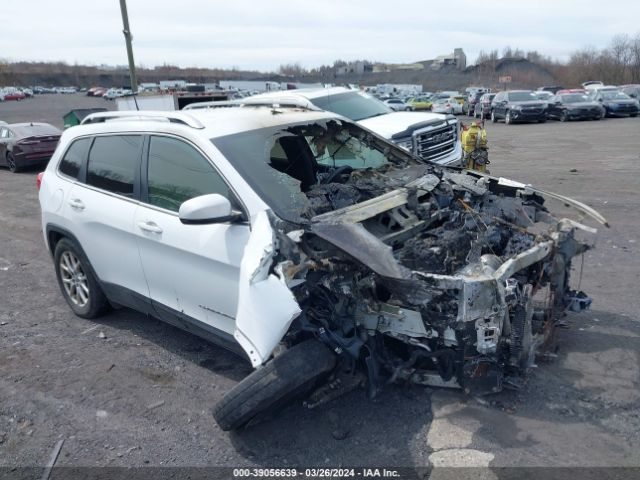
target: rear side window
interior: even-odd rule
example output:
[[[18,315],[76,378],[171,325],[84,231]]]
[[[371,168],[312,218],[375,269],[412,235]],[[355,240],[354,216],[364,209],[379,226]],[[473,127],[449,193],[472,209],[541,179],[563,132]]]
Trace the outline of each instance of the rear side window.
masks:
[[[82,165],[86,157],[91,140],[88,137],[74,141],[67,151],[59,165],[59,171],[64,174],[77,180]]]
[[[142,136],[136,135],[113,135],[115,136],[96,137],[89,154],[86,183],[98,188],[129,197],[133,197],[136,174],[139,170],[139,162],[141,154]]]
[[[153,136],[150,141],[148,167],[148,203],[169,210],[177,212],[183,202],[201,195],[216,193],[228,198],[234,205],[234,201],[226,183],[206,158],[190,145],[178,139]]]

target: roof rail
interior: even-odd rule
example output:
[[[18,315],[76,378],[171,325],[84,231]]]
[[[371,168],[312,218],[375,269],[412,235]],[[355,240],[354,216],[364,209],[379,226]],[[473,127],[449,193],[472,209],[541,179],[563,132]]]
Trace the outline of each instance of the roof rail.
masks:
[[[240,101],[243,104],[249,106],[267,106],[281,108],[298,108],[317,111],[321,109],[312,104],[308,99],[286,94],[281,96],[260,97],[260,96],[246,98]]]
[[[213,101],[197,102],[191,103],[185,106],[181,111],[201,109],[221,108],[240,107],[243,105],[236,100],[232,100],[228,101]]]
[[[177,112],[151,111],[112,111],[108,112],[102,112],[89,115],[80,123],[82,124],[103,123],[110,120],[124,119],[139,120],[165,120],[171,123],[176,123],[188,126],[197,129],[205,129],[204,125],[198,120],[187,113]]]

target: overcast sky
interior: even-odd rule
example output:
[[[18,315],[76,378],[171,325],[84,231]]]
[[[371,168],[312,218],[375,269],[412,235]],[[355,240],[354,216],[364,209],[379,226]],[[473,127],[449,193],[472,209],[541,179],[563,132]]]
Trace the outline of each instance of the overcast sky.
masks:
[[[564,60],[572,50],[586,46],[605,47],[614,35],[622,33],[633,35],[640,31],[640,2],[636,0],[474,0],[451,0],[432,2],[421,0],[314,0],[127,0],[132,31],[136,64],[148,67],[167,63],[184,67],[237,67],[241,69],[276,70],[280,64],[298,62],[306,68],[332,63],[336,59],[365,59],[394,63],[424,60],[452,51],[454,47],[462,47],[472,63],[479,51],[510,46],[539,52]],[[65,61],[69,63],[123,65],[127,62],[118,0],[2,0],[0,12],[0,59],[23,60]]]

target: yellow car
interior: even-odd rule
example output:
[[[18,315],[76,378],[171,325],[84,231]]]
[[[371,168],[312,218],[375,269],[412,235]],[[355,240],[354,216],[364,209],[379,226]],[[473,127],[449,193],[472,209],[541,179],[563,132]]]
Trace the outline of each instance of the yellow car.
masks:
[[[427,97],[423,96],[418,96],[420,97],[415,97],[411,99],[407,102],[414,110],[431,110],[432,106],[432,102]]]

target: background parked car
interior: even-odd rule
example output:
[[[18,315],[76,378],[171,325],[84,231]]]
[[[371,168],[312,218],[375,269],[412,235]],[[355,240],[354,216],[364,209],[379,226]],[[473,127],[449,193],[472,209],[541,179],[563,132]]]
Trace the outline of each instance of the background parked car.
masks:
[[[550,118],[554,118],[564,122],[565,121],[576,119],[586,119],[599,120],[605,116],[604,108],[597,102],[590,99],[585,94],[577,93],[568,93],[564,94],[559,94],[553,97],[548,103],[547,116]]]
[[[621,91],[617,90],[602,89],[600,90],[594,90],[590,95],[590,99],[601,104],[604,107],[606,116],[624,116],[628,115],[632,117],[637,117],[640,106],[638,100],[632,98]]]
[[[475,111],[475,107],[482,97],[484,93],[479,91],[477,92],[470,93],[466,100],[463,104],[463,113],[470,116],[474,115]]]
[[[412,109],[411,105],[408,104],[398,98],[390,98],[392,99],[385,100],[384,103],[393,110],[396,111],[411,111]]]
[[[536,121],[542,123],[546,121],[546,104],[542,102],[529,90],[512,90],[498,93],[492,102],[491,113],[491,119],[494,123],[503,118],[506,124],[510,124],[516,122],[527,122]]]
[[[54,152],[62,132],[54,126],[44,123],[17,123],[0,126],[0,165],[6,165],[11,172],[16,172],[25,167],[46,163],[50,159]]]
[[[473,114],[474,118],[483,118],[481,119],[489,118],[491,113],[491,105],[492,101],[496,95],[495,93],[486,93],[481,96],[480,101],[476,103]]]
[[[21,91],[16,88],[10,87],[4,89],[4,100],[7,101],[13,100],[16,101],[20,101],[25,99],[26,95]]]
[[[455,95],[450,97],[457,102],[461,107],[461,114],[462,112],[462,107],[466,101],[467,100],[467,96],[459,95]]]
[[[431,110],[433,102],[429,96],[424,95],[409,99],[408,104],[415,110]]]
[[[462,105],[455,100],[454,98],[450,97],[451,98],[439,99],[434,102],[432,106],[432,112],[437,113],[452,114],[456,115],[458,114],[462,114]]]
[[[637,100],[639,100],[640,98],[640,84],[635,84],[637,85],[624,85],[620,87],[620,90],[624,93]]]

